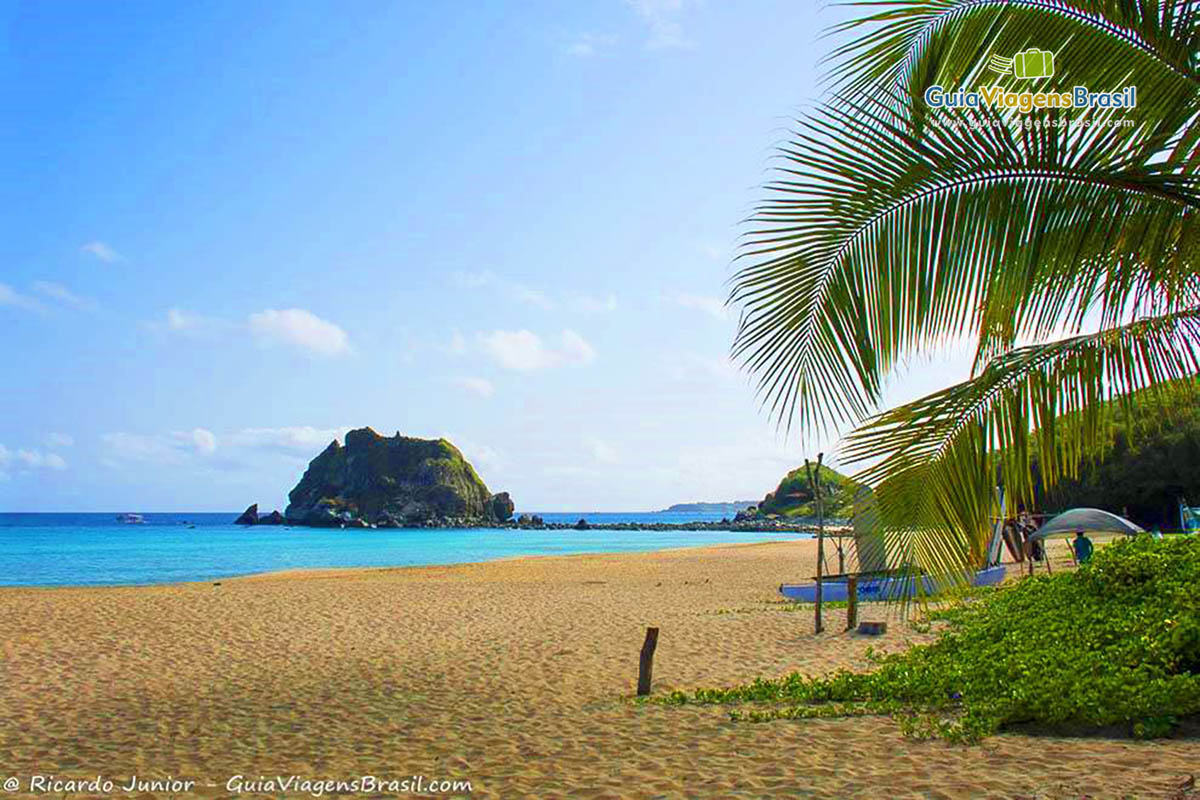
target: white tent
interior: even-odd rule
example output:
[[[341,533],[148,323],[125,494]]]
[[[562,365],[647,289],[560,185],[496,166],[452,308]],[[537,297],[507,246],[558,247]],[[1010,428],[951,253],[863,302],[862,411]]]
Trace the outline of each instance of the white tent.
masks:
[[[1145,532],[1143,528],[1122,517],[1103,510],[1091,508],[1077,508],[1062,513],[1049,520],[1028,538],[1032,541],[1044,540],[1049,537],[1072,536],[1078,531],[1089,533],[1117,533],[1132,535]]]

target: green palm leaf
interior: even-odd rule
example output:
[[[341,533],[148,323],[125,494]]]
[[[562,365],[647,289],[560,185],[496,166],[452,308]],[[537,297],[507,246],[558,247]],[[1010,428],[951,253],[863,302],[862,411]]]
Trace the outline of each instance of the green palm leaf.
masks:
[[[1057,341],[1014,349],[988,364],[976,377],[878,416],[848,436],[844,455],[851,460],[877,462],[855,478],[876,487],[879,521],[891,543],[889,551],[897,565],[909,565],[940,573],[961,565],[963,559],[979,566],[994,507],[997,480],[1005,487],[1011,500],[1033,503],[1035,486],[1029,463],[1036,452],[1043,487],[1078,474],[1079,467],[1100,454],[1105,442],[1110,400],[1172,385],[1200,372],[1200,307]],[[958,561],[935,558],[919,548],[929,548],[928,538],[957,549]]]
[[[1005,126],[917,131],[910,116],[873,100],[863,100],[852,113],[839,104],[804,120],[792,141],[781,150],[780,179],[769,185],[772,197],[759,208],[742,257],[754,261],[735,275],[732,297],[745,311],[733,351],[759,378],[759,389],[784,424],[820,429],[862,419],[878,401],[882,380],[902,355],[969,332],[988,353],[1023,336],[1042,337],[1067,322],[1078,324],[1095,305],[1112,321],[1142,302],[1161,312],[1196,289],[1193,269],[1200,190],[1198,177],[1137,160],[1124,131],[1073,133],[1066,129],[1045,128],[1012,135]]]
[[[832,53],[834,93],[820,109],[804,118],[779,153],[778,170],[751,222],[730,299],[744,308],[733,353],[757,379],[761,400],[780,424],[809,435],[869,422],[848,438],[843,459],[870,465],[858,477],[874,487],[879,520],[894,564],[945,573],[978,564],[998,475],[1019,497],[1032,495],[1031,459],[1036,449],[1045,482],[1069,475],[1104,446],[1100,401],[1195,374],[1200,281],[1196,267],[1200,202],[1200,4],[1181,0],[890,0],[866,4],[870,13],[835,30],[856,36]],[[1138,85],[1136,109],[1078,111],[1046,110],[1030,116],[987,108],[930,110],[923,97],[927,88],[993,86],[1056,90],[1079,84],[1100,91]],[[878,416],[884,381],[901,360],[965,338],[975,341],[977,366],[969,382]],[[1032,46],[1055,54],[1054,77],[1024,82],[988,70]]]

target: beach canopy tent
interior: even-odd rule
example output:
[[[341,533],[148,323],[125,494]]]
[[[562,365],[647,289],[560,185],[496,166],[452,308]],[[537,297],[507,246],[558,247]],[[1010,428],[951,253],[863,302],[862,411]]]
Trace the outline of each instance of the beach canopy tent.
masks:
[[[1029,537],[1029,541],[1037,541],[1056,536],[1072,536],[1080,529],[1086,533],[1119,533],[1132,536],[1138,533],[1145,533],[1144,529],[1123,517],[1099,509],[1089,508],[1079,508],[1066,511],[1050,519]]]

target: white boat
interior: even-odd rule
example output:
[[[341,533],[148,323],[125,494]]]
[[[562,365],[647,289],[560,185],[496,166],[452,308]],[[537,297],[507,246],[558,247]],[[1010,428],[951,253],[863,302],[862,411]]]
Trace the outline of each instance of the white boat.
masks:
[[[116,520],[124,524],[144,524],[145,522],[144,518],[141,514],[131,513],[121,513],[116,516]]]

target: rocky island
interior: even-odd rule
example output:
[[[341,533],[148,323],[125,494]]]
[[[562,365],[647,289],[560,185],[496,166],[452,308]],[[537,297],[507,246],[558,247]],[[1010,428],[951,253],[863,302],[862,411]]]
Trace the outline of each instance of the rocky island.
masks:
[[[385,437],[368,427],[347,432],[342,443],[334,439],[309,465],[301,480],[290,493],[286,511],[260,515],[256,503],[235,520],[239,525],[285,525],[343,528],[450,528],[491,527],[524,530],[679,530],[784,531],[805,532],[812,529],[812,523],[789,514],[759,513],[774,496],[791,498],[790,476],[757,508],[720,521],[592,523],[583,518],[573,522],[547,522],[540,515],[523,514],[514,520],[514,503],[507,492],[492,494],[462,453],[446,439],[424,439],[402,436]]]
[[[289,503],[283,515],[286,524],[319,527],[471,527],[501,525],[511,520],[515,506],[507,493],[492,494],[459,450],[446,439],[429,440],[403,436],[385,437],[368,427],[347,432],[344,445],[335,440],[310,463],[302,479],[289,494]],[[238,524],[262,524],[277,517],[259,518],[254,505],[238,520]]]
[[[691,502],[674,504],[657,513],[687,513],[724,514],[733,515],[757,505],[757,501],[751,500],[716,502]]]
[[[737,513],[736,521],[781,521],[811,519],[816,517],[816,499],[809,484],[807,470],[802,466],[787,473],[774,491],[768,493],[761,502]],[[824,464],[818,467],[814,463],[813,469],[822,490],[824,516],[827,520],[844,519],[852,516],[855,496],[866,487]]]

